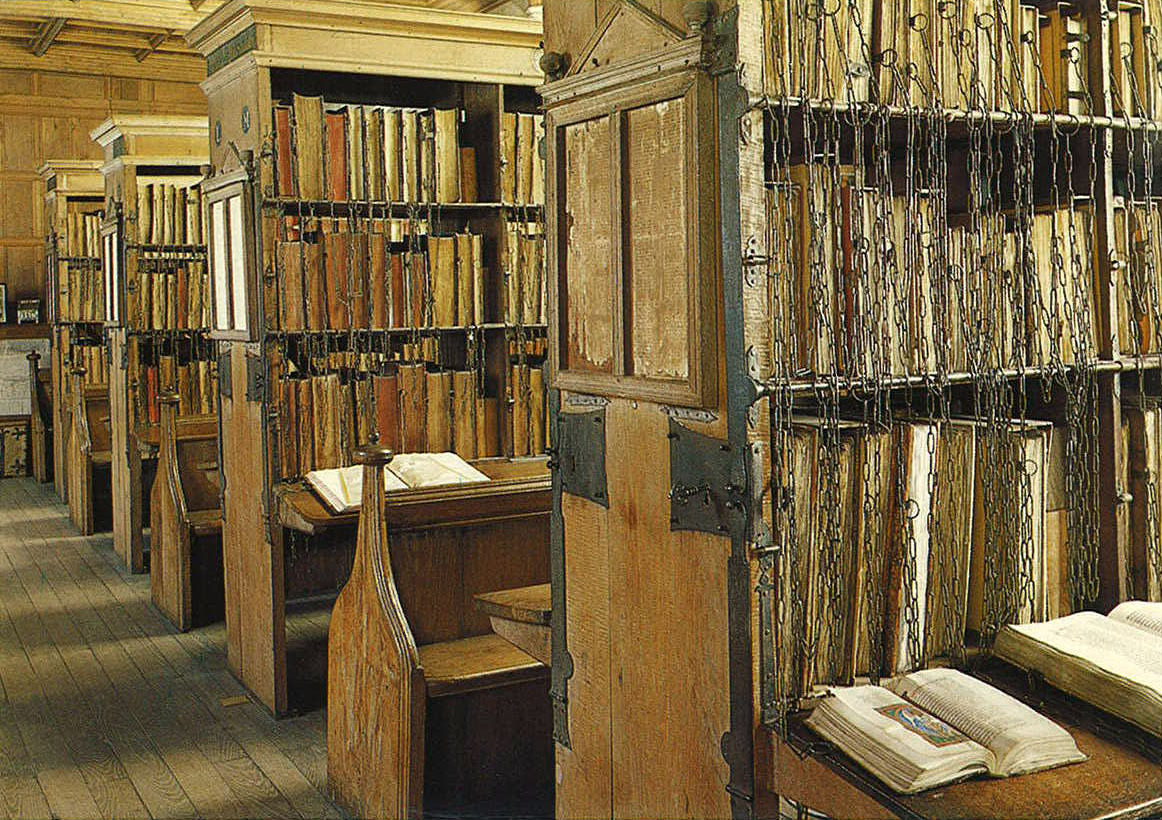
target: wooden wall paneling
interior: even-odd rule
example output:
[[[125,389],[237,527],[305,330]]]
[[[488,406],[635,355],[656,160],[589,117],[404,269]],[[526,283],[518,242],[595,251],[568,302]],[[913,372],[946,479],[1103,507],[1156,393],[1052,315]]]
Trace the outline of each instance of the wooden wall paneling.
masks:
[[[205,98],[197,84],[205,73],[195,60],[185,56],[181,69],[155,56],[143,64],[130,59],[138,76],[131,78],[118,77],[119,66],[103,50],[59,45],[45,58],[33,58],[26,50],[0,44],[0,253],[5,261],[3,279],[9,286],[9,299],[45,298],[43,238],[49,226],[40,222],[38,201],[44,192],[44,183],[37,180],[37,171],[46,160],[65,158],[101,158],[101,150],[89,139],[89,131],[112,113],[202,114],[206,109]],[[71,55],[84,55],[85,65],[73,65]]]

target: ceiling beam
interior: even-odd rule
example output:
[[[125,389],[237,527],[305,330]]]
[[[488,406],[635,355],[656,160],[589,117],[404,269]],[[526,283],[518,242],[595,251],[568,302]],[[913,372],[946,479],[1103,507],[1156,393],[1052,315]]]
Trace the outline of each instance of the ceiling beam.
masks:
[[[46,53],[66,23],[66,18],[58,17],[49,20],[39,26],[30,49],[34,56],[41,57]]]
[[[182,32],[187,31],[220,6],[223,0],[202,0],[195,10],[187,0],[0,0],[0,18],[33,19],[43,20],[47,18],[65,17],[72,21],[108,25],[114,22],[124,29],[165,29]]]
[[[137,50],[133,55],[137,62],[142,62],[157,50],[159,46],[169,38],[170,32],[166,31],[151,35],[148,40],[148,47]]]

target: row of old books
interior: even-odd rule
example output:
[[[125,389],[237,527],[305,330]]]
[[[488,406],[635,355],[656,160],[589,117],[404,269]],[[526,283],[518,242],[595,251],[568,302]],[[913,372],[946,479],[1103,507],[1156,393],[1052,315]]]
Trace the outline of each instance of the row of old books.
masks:
[[[540,324],[544,316],[543,235],[538,227],[516,222],[507,234],[505,293],[490,292],[484,236],[470,232],[427,236],[418,241],[391,243],[385,220],[356,221],[325,219],[305,221],[296,238],[277,242],[278,326],[282,331],[458,327],[475,326],[503,318],[510,323]]]
[[[64,228],[64,242],[57,250],[61,255],[74,259],[88,258],[95,259],[100,257],[100,247],[101,215],[96,213],[83,213],[69,210]]]
[[[327,105],[321,97],[294,95],[291,106],[279,105],[274,108],[277,192],[280,197],[310,200],[434,203],[478,202],[480,197],[477,184],[478,147],[463,143],[465,112],[458,108],[417,109],[379,106]],[[533,114],[504,114],[501,121],[500,196],[496,198],[511,203],[543,202],[543,162],[537,149],[538,124]]]
[[[480,393],[476,371],[428,370],[423,363],[400,364],[380,373],[341,374],[337,373],[279,379],[280,459],[283,479],[298,478],[311,471],[351,465],[354,450],[377,433],[379,442],[399,452],[454,452],[467,460],[501,455],[502,400]],[[512,421],[513,456],[525,456],[543,453],[546,445],[546,395],[542,369],[515,364]]]
[[[158,356],[156,364],[143,365],[141,377],[144,402],[138,405],[144,421],[150,424],[158,424],[160,419],[160,396],[171,389],[179,396],[178,415],[213,414],[217,409],[217,389],[216,362],[211,359],[190,359],[182,361],[173,356]]]
[[[72,344],[71,349],[71,357],[73,366],[79,366],[85,369],[84,383],[89,385],[108,384],[109,380],[109,366],[106,348],[100,345],[94,345]]]
[[[61,288],[58,317],[61,322],[102,322],[105,317],[105,298],[101,268],[95,265],[87,262],[72,262],[62,259],[58,265],[58,275]]]
[[[772,96],[831,100],[841,103],[877,102],[884,105],[971,110],[1055,111],[1089,114],[1087,29],[1081,4],[1057,3],[1046,6],[1014,0],[904,0],[897,2],[854,0],[825,8],[815,0],[791,0],[766,6],[766,87]]]
[[[1127,397],[1122,404],[1122,438],[1127,456],[1122,483],[1129,488],[1130,498],[1129,506],[1132,578],[1134,594],[1155,601],[1162,601],[1162,401],[1156,397]]]
[[[1113,242],[1117,256],[1123,262],[1115,271],[1117,285],[1119,342],[1123,352],[1132,355],[1158,352],[1162,347],[1159,335],[1162,331],[1162,203],[1157,200],[1134,200],[1116,196],[1114,202]]]
[[[211,299],[205,263],[200,261],[185,261],[166,269],[139,273],[137,286],[140,309],[139,330],[196,330],[210,327]]]
[[[507,299],[505,305],[505,321],[510,324],[541,324],[546,322],[546,304],[547,294],[544,265],[545,243],[543,224],[531,222],[506,222],[505,265],[505,279],[507,291]]]
[[[1097,334],[1093,276],[1094,220],[1091,202],[1080,198],[1064,202],[1059,209],[1038,209],[1022,227],[1012,214],[992,212],[973,222],[941,214],[938,202],[925,196],[899,197],[863,183],[855,167],[823,164],[789,166],[768,190],[769,256],[768,279],[772,342],[776,359],[788,363],[791,372],[837,373],[868,378],[935,372],[941,363],[950,372],[1074,363],[1093,357]]]
[[[142,245],[181,246],[198,246],[204,244],[202,220],[202,196],[200,186],[196,184],[186,186],[164,183],[153,183],[140,186],[138,190],[137,211],[137,242]]]
[[[778,590],[785,613],[779,628],[781,690],[790,698],[810,695],[816,685],[848,683],[872,673],[893,674],[924,667],[929,659],[954,654],[967,634],[1003,623],[1039,621],[1068,611],[1067,508],[1065,497],[1066,431],[1047,422],[1015,420],[1002,429],[976,419],[910,420],[879,428],[848,420],[834,424],[807,417],[793,421],[786,456],[784,486],[776,490],[792,501],[775,525],[785,552]]]
[[[1162,80],[1157,69],[1160,56],[1156,31],[1162,20],[1162,2],[1158,0],[1145,0],[1141,2],[1117,1],[1110,10],[1110,51],[1112,102],[1116,114],[1153,118],[1162,112]]]

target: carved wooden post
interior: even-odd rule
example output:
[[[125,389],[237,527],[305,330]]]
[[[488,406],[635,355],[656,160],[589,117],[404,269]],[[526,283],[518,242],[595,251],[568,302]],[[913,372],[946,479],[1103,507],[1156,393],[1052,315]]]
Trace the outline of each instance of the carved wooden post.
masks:
[[[40,410],[38,383],[40,354],[31,350],[26,357],[29,363],[29,385],[30,393],[29,416],[29,448],[31,472],[38,482],[45,482],[48,477],[46,462],[47,452],[47,441],[45,425]]]
[[[355,558],[351,576],[337,599],[330,624],[328,660],[328,787],[338,804],[358,816],[411,818],[421,816],[423,791],[425,692],[418,651],[402,608],[393,577],[385,521],[384,469],[394,455],[389,448],[371,442],[355,450],[355,460],[363,466],[363,489]]]

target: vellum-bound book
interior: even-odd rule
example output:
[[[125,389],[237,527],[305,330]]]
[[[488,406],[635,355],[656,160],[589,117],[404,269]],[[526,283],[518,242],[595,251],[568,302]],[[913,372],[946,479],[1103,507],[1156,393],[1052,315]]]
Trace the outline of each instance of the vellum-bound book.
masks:
[[[880,686],[837,688],[817,705],[805,723],[834,744],[896,792],[910,794],[980,775],[1008,777],[1085,760],[1069,732],[1010,696],[984,682],[949,668],[918,671]]]
[[[994,654],[1022,668],[1036,671],[1050,684],[1162,738],[1162,603],[1131,601],[1119,605],[1107,617],[1094,612],[1081,612],[1042,623],[1006,626],[995,639]]]
[[[402,490],[429,488],[486,482],[490,479],[453,452],[397,454],[384,469],[385,492],[389,493]],[[311,471],[306,474],[306,481],[335,513],[343,513],[358,509],[361,505],[363,468],[357,465],[349,467]]]

